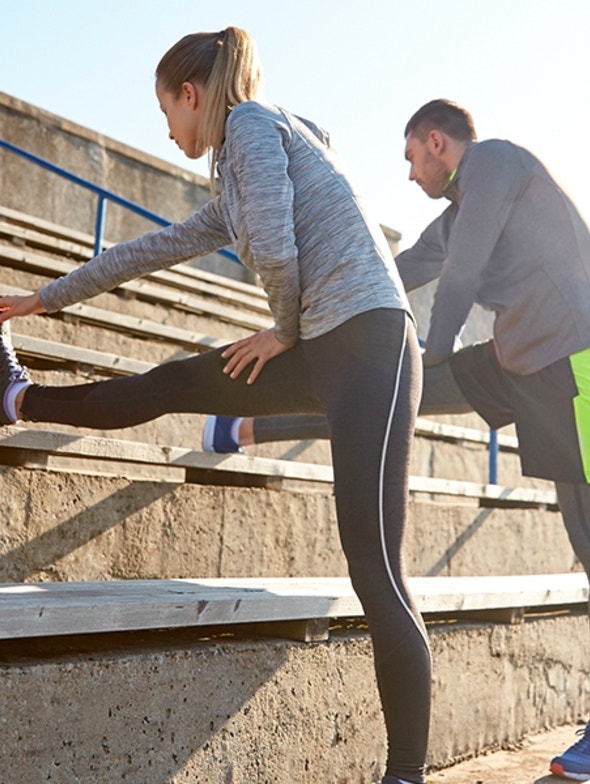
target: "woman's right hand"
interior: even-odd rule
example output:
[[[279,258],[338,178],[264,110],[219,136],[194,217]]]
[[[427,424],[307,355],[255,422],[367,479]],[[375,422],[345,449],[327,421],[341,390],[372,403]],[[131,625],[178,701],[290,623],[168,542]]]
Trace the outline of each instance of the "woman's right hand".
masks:
[[[14,317],[18,317],[33,314],[44,313],[45,309],[38,294],[36,293],[30,295],[18,296],[11,295],[0,297],[0,323],[8,320]]]

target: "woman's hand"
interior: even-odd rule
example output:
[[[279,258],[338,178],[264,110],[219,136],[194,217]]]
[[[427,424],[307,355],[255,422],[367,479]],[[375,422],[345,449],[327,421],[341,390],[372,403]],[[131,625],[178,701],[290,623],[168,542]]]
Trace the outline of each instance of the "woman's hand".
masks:
[[[284,344],[277,339],[273,328],[260,332],[234,343],[223,352],[222,357],[230,359],[222,371],[233,379],[237,378],[240,374],[252,361],[256,360],[253,368],[247,380],[248,385],[254,383],[267,361],[272,358],[290,349],[292,345]]]
[[[22,296],[8,296],[0,297],[0,323],[12,318],[45,312],[45,309],[38,294],[34,294]]]

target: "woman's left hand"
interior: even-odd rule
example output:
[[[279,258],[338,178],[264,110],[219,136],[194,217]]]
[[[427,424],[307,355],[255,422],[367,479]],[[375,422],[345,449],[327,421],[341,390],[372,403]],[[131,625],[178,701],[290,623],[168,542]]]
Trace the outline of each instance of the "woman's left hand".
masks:
[[[222,357],[230,359],[222,371],[233,379],[237,378],[240,374],[251,362],[255,361],[254,366],[247,379],[248,384],[253,384],[267,361],[280,354],[290,349],[292,345],[282,343],[276,337],[274,327],[260,332],[232,344],[222,353]]]

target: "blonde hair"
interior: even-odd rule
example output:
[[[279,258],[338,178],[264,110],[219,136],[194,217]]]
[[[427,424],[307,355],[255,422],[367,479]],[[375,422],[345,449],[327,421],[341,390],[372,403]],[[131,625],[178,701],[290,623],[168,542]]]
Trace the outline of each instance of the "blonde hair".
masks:
[[[219,33],[196,33],[185,36],[169,49],[161,59],[156,69],[156,80],[162,89],[178,97],[185,82],[198,83],[207,88],[206,101],[200,133],[203,145],[211,150],[210,167],[210,182],[212,193],[215,193],[215,172],[218,154],[224,140],[226,119],[231,109],[239,103],[258,98],[261,84],[261,71],[254,42],[247,32],[237,27],[229,27]]]

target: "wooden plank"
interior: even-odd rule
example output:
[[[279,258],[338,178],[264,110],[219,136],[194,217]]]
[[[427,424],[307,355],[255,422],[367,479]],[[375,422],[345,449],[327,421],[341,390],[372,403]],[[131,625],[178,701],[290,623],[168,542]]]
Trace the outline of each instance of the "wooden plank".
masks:
[[[25,227],[33,227],[38,230],[56,237],[65,239],[76,243],[85,244],[92,247],[94,243],[94,238],[90,235],[74,229],[64,227],[41,218],[34,216],[0,205],[0,217],[6,220]]]
[[[135,581],[0,584],[0,639],[146,629],[293,621],[307,621],[314,619],[363,617],[362,609],[348,578],[222,578],[216,579],[143,580]],[[425,613],[443,613],[514,607],[550,607],[554,605],[587,604],[589,587],[584,573],[488,577],[410,577],[410,587],[420,610]]]
[[[225,346],[230,341],[216,338],[169,325],[102,309],[82,303],[77,303],[59,310],[60,317],[67,316],[91,324],[110,329],[155,340],[164,340],[197,352]],[[30,292],[20,288],[6,285],[2,287],[3,293],[8,294],[22,295]]]
[[[240,308],[229,308],[210,300],[168,289],[142,279],[135,279],[121,284],[114,290],[120,290],[152,303],[158,303],[196,313],[204,313],[221,320],[257,331],[265,329],[272,325],[271,317],[246,312]],[[33,272],[58,277],[78,268],[79,265],[60,259],[37,255],[24,250],[0,244],[0,258],[9,263]]]
[[[418,417],[416,421],[416,433],[423,436],[443,439],[457,442],[466,441],[472,443],[476,443],[489,444],[490,437],[489,430],[481,430],[443,423],[422,417]],[[501,448],[513,451],[518,449],[518,441],[516,437],[500,433],[497,433],[498,444]]]
[[[110,376],[119,374],[126,375],[146,372],[154,367],[153,363],[128,358],[106,352],[103,352],[48,340],[28,335],[22,335],[12,332],[12,342],[19,355],[24,358],[41,358],[71,365],[83,365],[92,367],[99,372],[105,373]]]
[[[333,482],[332,466],[248,456],[240,454],[228,455],[202,452],[180,447],[158,445],[93,436],[85,436],[6,425],[0,432],[0,448],[20,450],[35,450],[84,458],[99,458],[136,463],[148,463],[179,466],[189,470],[222,471],[230,475],[291,479],[329,484]],[[420,493],[473,498],[488,504],[537,506],[557,508],[557,500],[555,491],[544,491],[531,488],[510,488],[499,486],[415,476],[410,476],[410,493],[416,494]]]

